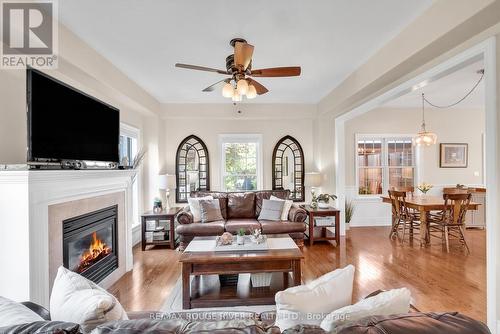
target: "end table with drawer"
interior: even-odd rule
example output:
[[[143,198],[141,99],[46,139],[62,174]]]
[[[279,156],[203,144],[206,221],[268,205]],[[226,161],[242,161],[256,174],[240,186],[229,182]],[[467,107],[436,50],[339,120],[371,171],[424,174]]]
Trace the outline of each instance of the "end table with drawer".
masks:
[[[182,209],[182,207],[173,207],[169,209],[165,209],[159,212],[148,211],[141,216],[142,234],[142,250],[144,251],[147,245],[166,245],[175,250],[176,243],[175,228],[175,220],[177,215]],[[160,240],[154,237],[155,233],[160,236]],[[151,233],[153,237],[147,238],[147,233]]]
[[[332,207],[324,209],[318,208],[314,208],[309,205],[302,205],[301,207],[307,211],[308,217],[308,227],[306,233],[309,239],[309,245],[312,246],[315,241],[322,241],[335,240],[338,247],[340,244],[340,210]],[[334,225],[317,225],[315,221],[316,217],[334,217],[335,222]],[[319,235],[315,235],[315,230],[321,230]],[[334,228],[334,235],[330,230],[330,228]]]

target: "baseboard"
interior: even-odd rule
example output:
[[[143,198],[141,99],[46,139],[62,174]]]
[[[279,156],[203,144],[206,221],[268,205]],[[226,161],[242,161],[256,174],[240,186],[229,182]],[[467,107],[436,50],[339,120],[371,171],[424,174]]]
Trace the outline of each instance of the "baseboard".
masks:
[[[141,229],[141,225],[137,225],[132,228],[132,246],[134,246],[141,242],[142,240]]]
[[[353,219],[350,223],[350,227],[368,227],[372,226],[374,227],[391,226],[390,219],[390,217],[376,217],[372,218],[366,219],[367,218],[359,219],[363,221],[356,221]]]

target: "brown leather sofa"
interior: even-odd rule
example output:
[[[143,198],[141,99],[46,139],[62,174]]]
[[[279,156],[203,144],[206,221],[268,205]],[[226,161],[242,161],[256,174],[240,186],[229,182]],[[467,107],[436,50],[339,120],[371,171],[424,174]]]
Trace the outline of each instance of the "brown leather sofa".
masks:
[[[239,229],[243,228],[249,233],[256,228],[260,228],[263,234],[289,234],[299,247],[303,246],[304,231],[306,227],[304,222],[307,216],[306,211],[294,203],[289,213],[287,221],[274,221],[258,220],[262,205],[263,199],[268,199],[273,195],[279,198],[286,199],[290,194],[289,190],[276,190],[272,191],[240,192],[222,192],[200,191],[191,193],[191,197],[196,197],[213,196],[214,199],[219,199],[221,211],[224,220],[220,221],[205,223],[194,223],[193,216],[188,206],[183,209],[177,217],[179,224],[175,230],[180,240],[180,250],[184,250],[192,239],[197,236],[215,236],[220,235],[225,232],[236,234]]]
[[[97,326],[91,334],[132,334],[147,333],[168,334],[172,333],[185,334],[217,333],[276,334],[280,333],[279,327],[274,326],[276,314],[273,310],[259,313],[248,311],[212,311],[208,309],[204,311],[185,311],[169,313],[140,311],[127,313],[130,320],[111,321]],[[385,316],[372,316],[361,319],[337,328],[332,333],[341,334],[490,334],[489,330],[485,324],[457,312],[433,313],[411,312],[402,314]],[[71,333],[78,334],[86,332],[78,324],[50,321],[50,315],[48,311],[39,305],[30,302],[22,303],[46,320],[27,324],[8,327],[0,327],[0,333],[11,334],[50,334]],[[298,325],[284,331],[285,334],[321,334],[328,333],[318,326],[310,325]],[[378,290],[368,296],[373,296],[382,290]]]
[[[96,334],[131,334],[148,333],[167,334],[176,333],[181,334],[208,333],[278,334],[282,332],[274,324],[274,312],[257,313],[246,311],[208,311],[191,311],[171,313],[151,312],[133,312],[128,314],[130,320],[111,321],[97,326],[91,333]],[[490,334],[489,330],[483,323],[456,312],[447,312],[445,313],[409,313],[397,315],[367,317],[335,329],[332,333],[341,334]],[[11,334],[29,333],[34,334],[54,334],[67,333],[82,334],[86,332],[77,324],[66,323],[53,321],[35,322],[35,323],[6,327],[0,327],[0,333]],[[326,334],[326,332],[318,326],[310,325],[298,325],[284,331],[285,334]]]

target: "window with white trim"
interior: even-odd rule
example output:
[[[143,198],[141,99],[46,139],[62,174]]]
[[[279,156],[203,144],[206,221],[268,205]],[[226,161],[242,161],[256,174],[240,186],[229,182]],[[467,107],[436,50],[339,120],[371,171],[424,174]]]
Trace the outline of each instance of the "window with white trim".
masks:
[[[125,124],[121,124],[120,128],[119,155],[120,160],[120,164],[128,167],[132,166],[133,160],[138,152],[139,138],[139,129],[130,126]],[[137,174],[132,184],[132,210],[133,214],[132,227],[140,225],[139,206],[139,200],[140,202],[139,193],[139,179],[140,173]]]
[[[380,195],[387,192],[391,188],[414,186],[415,174],[415,155],[411,137],[401,136],[356,135],[356,163],[357,187],[359,195]]]
[[[224,191],[249,191],[261,189],[262,180],[261,182],[262,174],[261,144],[262,140],[261,135],[249,135],[243,134],[241,135],[220,135],[221,153],[221,186]]]

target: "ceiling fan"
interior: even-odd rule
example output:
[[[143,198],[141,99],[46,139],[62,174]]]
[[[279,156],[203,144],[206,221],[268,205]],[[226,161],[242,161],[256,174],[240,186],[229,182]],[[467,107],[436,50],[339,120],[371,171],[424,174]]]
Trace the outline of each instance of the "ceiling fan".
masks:
[[[234,48],[234,53],[226,57],[226,70],[222,70],[201,66],[178,63],[175,64],[176,67],[217,73],[231,76],[215,83],[202,90],[205,92],[211,92],[220,84],[225,83],[222,89],[222,95],[227,98],[231,98],[233,102],[240,102],[245,95],[247,99],[252,99],[259,95],[267,93],[268,89],[251,77],[282,77],[299,76],[301,72],[301,67],[280,67],[252,70],[252,58],[254,47],[241,38],[235,38],[230,41],[230,45]]]

